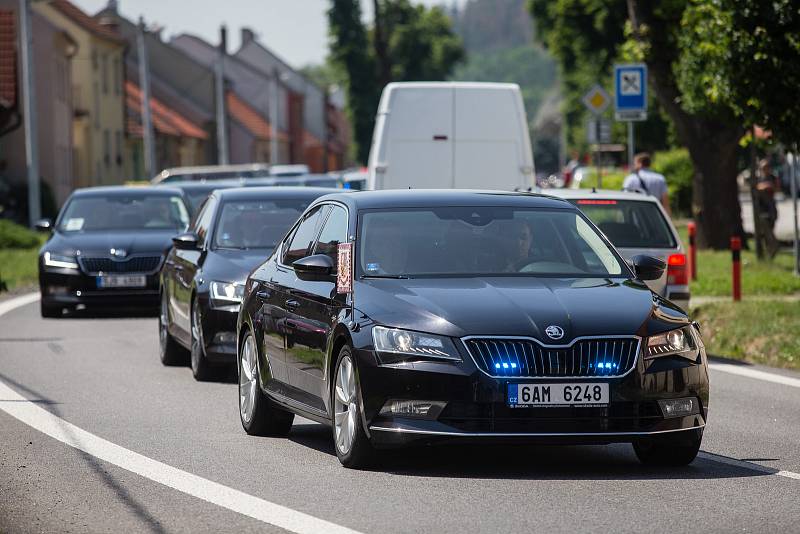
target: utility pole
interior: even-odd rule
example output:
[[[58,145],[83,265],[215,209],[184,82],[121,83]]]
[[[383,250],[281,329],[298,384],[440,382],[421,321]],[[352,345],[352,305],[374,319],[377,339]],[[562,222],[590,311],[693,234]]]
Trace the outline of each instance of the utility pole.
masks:
[[[764,250],[765,245],[764,240],[764,234],[762,228],[761,212],[757,189],[757,170],[756,133],[755,124],[750,129],[751,136],[750,155],[750,192],[752,205],[754,237],[756,254],[759,260],[764,259],[765,255]]]
[[[224,75],[225,71],[224,64],[227,51],[227,32],[226,27],[222,24],[220,31],[219,57],[216,67],[216,111],[218,154],[218,164],[223,165],[229,164],[227,127],[226,122],[225,90],[224,83]]]
[[[151,101],[150,88],[148,56],[145,41],[145,26],[143,17],[140,16],[137,29],[137,51],[139,62],[139,80],[142,94],[141,103],[142,130],[143,140],[143,157],[146,177],[149,179],[153,178],[157,172],[156,167],[154,134],[152,124],[150,101]]]
[[[36,105],[36,99],[33,68],[33,38],[31,28],[29,0],[19,0],[19,11],[21,50],[23,70],[22,84],[24,125],[25,131],[26,162],[28,183],[28,205],[29,223],[32,228],[41,217],[41,202],[39,178],[39,170]]]
[[[279,120],[278,119],[278,110],[279,74],[277,68],[274,68],[271,83],[272,88],[270,102],[270,120],[272,128],[272,135],[270,141],[270,164],[274,165],[278,163],[278,141],[277,137]]]
[[[627,125],[628,133],[628,159],[629,169],[632,171],[634,167],[634,155],[635,151],[634,142],[634,126],[633,121],[628,121]]]

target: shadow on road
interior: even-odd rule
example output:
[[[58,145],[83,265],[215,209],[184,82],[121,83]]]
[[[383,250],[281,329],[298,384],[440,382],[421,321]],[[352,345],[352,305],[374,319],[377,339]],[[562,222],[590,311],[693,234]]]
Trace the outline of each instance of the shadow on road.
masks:
[[[149,318],[154,318],[158,316],[158,310],[149,308],[133,308],[129,309],[121,308],[87,308],[78,310],[68,310],[59,319],[126,319]]]
[[[403,476],[482,479],[547,480],[656,480],[741,478],[763,476],[769,474],[740,467],[699,459],[688,466],[680,468],[665,468],[647,467],[640,464],[629,445],[618,444],[607,446],[584,446],[476,445],[449,445],[419,446],[408,449],[381,451],[379,463],[373,470]],[[330,428],[317,424],[295,424],[289,437],[291,441],[335,457]]]
[[[120,502],[124,504],[133,514],[141,520],[140,526],[142,531],[147,531],[159,534],[166,532],[158,520],[149,513],[145,506],[132,497],[128,492],[114,477],[111,473],[107,471],[108,467],[95,457],[81,450],[72,447],[68,447],[88,466],[90,467],[100,481],[115,493]],[[0,379],[17,389],[34,398],[31,402],[48,406],[47,410],[60,418],[62,417],[58,408],[59,402],[48,399],[36,391],[14,380],[0,372]],[[65,432],[70,433],[69,427],[65,427]]]

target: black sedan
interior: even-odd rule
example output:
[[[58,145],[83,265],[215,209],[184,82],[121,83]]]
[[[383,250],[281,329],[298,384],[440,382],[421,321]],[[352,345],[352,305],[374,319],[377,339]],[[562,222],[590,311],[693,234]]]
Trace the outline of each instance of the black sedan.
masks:
[[[276,244],[312,201],[330,190],[316,188],[254,187],[217,190],[207,198],[193,219],[188,232],[173,238],[174,246],[167,257],[161,273],[161,310],[159,315],[160,357],[165,365],[180,364],[184,359],[184,348],[189,349],[192,370],[195,378],[201,380],[213,378],[219,368],[236,364],[236,323],[246,278],[250,271],[270,255]]]
[[[405,190],[329,195],[312,204],[270,257],[248,278],[238,324],[239,409],[242,425],[249,434],[288,434],[295,413],[331,426],[337,455],[344,466],[359,467],[374,460],[376,449],[419,443],[467,441],[558,443],[590,443],[631,442],[642,462],[681,465],[693,461],[699,449],[707,414],[709,392],[706,354],[697,328],[683,311],[649,290],[644,281],[660,277],[666,265],[658,259],[638,255],[631,268],[589,220],[569,202],[539,195],[491,192]]]
[[[39,282],[41,294],[41,316],[46,317],[61,317],[64,308],[103,306],[156,308],[159,294],[159,272],[164,257],[171,244],[171,237],[185,229],[189,220],[188,210],[181,191],[163,187],[118,187],[78,189],[67,200],[54,225],[47,221],[40,221],[39,229],[52,229],[52,233],[39,253]]]

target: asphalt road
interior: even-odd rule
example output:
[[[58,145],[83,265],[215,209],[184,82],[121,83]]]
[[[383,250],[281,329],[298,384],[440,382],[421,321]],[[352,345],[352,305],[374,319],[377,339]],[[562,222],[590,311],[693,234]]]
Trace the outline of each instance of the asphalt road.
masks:
[[[0,532],[131,532],[280,531],[279,524],[298,532],[331,531],[326,526],[312,523],[315,518],[362,532],[534,532],[551,531],[680,532],[799,532],[800,524],[800,387],[712,370],[711,409],[701,456],[689,467],[673,470],[641,467],[629,446],[559,447],[428,448],[391,455],[381,470],[359,472],[342,468],[335,457],[328,428],[298,419],[288,439],[247,437],[239,425],[235,382],[196,383],[188,368],[164,368],[158,360],[156,318],[77,318],[41,320],[36,302],[0,316]],[[50,437],[12,416],[24,407],[34,420],[63,426],[63,438]],[[84,451],[63,443],[85,440]],[[777,372],[796,381],[800,374]],[[122,469],[130,461],[141,467]],[[202,494],[208,484],[216,490]]]

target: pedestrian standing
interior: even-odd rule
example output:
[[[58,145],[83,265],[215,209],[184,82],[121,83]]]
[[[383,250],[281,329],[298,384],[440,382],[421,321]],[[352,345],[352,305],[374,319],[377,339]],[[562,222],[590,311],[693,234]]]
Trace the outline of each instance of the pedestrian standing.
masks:
[[[656,197],[661,203],[665,211],[671,215],[668,190],[666,180],[662,174],[655,172],[650,169],[651,161],[651,157],[649,153],[639,153],[634,158],[634,172],[626,177],[623,183],[623,190],[630,191],[638,191]]]
[[[763,159],[759,161],[756,185],[757,196],[759,203],[759,210],[763,217],[769,225],[770,230],[773,230],[778,216],[775,194],[781,190],[781,184],[779,178],[773,173],[770,163],[768,159]]]

